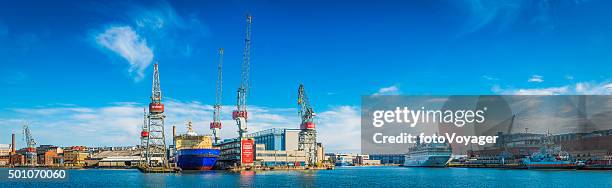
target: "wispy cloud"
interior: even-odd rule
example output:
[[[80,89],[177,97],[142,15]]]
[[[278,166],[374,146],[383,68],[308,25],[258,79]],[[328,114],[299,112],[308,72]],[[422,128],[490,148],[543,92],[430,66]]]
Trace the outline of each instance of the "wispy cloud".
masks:
[[[116,26],[114,27],[110,27],[103,32],[96,35],[95,40],[97,44],[115,53],[125,59],[129,64],[129,68],[128,70],[130,74],[134,75],[135,82],[143,79],[146,68],[150,65],[153,60],[154,56],[153,52],[147,44],[147,41],[139,35],[129,26]]]
[[[130,65],[128,71],[133,76],[135,81],[141,80],[145,74],[144,71],[151,63],[154,59],[157,61],[163,61],[168,58],[181,57],[189,57],[195,51],[191,44],[196,41],[209,35],[208,27],[200,21],[196,14],[192,14],[188,16],[179,15],[171,5],[164,1],[159,1],[151,4],[150,6],[141,6],[131,5],[118,7],[112,6],[107,8],[120,9],[124,9],[125,14],[114,15],[105,15],[112,17],[117,21],[108,24],[103,30],[95,29],[94,37],[96,44],[115,53],[127,61]],[[101,13],[106,14],[106,10]]]
[[[605,81],[600,83],[590,82],[580,82],[575,84],[555,87],[535,88],[505,89],[501,88],[497,85],[493,86],[492,91],[500,94],[521,95],[570,95],[574,94],[589,95],[608,95],[612,94],[612,82],[608,81]]]
[[[486,80],[495,81],[499,80],[500,79],[491,76],[485,75],[483,75],[482,78]]]
[[[517,24],[522,24],[537,28],[543,31],[551,31],[555,29],[556,24],[554,17],[557,8],[561,6],[576,6],[585,1],[561,1],[539,0],[515,0],[511,1],[505,0],[463,0],[458,2],[462,8],[468,12],[468,16],[465,23],[464,30],[461,35],[477,32],[481,30],[488,29],[499,32],[501,32]]]
[[[41,144],[52,144],[64,146],[78,145],[99,146],[125,146],[139,144],[139,135],[143,121],[143,104],[131,102],[118,102],[98,107],[71,106],[55,105],[50,107],[16,108],[0,110],[0,132],[14,132],[19,133],[21,129],[21,123],[25,120],[29,122],[35,139]],[[359,151],[359,132],[360,118],[358,108],[351,106],[338,106],[319,113],[316,122],[320,141],[324,143],[327,151]],[[210,134],[209,125],[212,119],[213,105],[203,104],[197,101],[181,101],[173,99],[169,99],[165,101],[166,107],[166,130],[168,144],[171,140],[171,129],[173,125],[177,126],[177,133],[186,132],[185,123],[191,120],[194,124],[196,131],[201,134]],[[249,133],[272,128],[299,128],[300,121],[296,108],[275,108],[259,106],[249,106],[250,116],[248,128]],[[223,106],[222,111],[222,128],[220,134],[222,138],[231,138],[237,136],[237,129],[236,122],[229,117],[234,106]],[[351,139],[355,141],[346,142]]]
[[[529,78],[528,81],[529,82],[534,82],[539,83],[544,82],[543,77],[539,75],[531,75],[533,76]]]
[[[188,57],[193,53],[192,43],[210,35],[208,27],[194,14],[188,15],[180,15],[168,2],[162,1],[146,8],[140,7],[135,7],[128,11],[126,17],[126,22],[133,26],[136,31],[143,34],[156,48],[156,56],[173,57],[177,56]]]
[[[387,87],[380,88],[376,93],[372,94],[374,95],[396,95],[400,94],[399,87],[395,85]]]

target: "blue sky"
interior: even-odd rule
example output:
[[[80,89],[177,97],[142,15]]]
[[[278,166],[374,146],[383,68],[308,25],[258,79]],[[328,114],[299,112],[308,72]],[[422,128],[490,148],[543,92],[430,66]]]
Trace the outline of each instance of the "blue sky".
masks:
[[[162,91],[170,104],[168,122],[180,126],[189,119],[199,122],[200,132],[209,132],[204,127],[211,118],[209,106],[214,102],[217,48],[225,48],[224,81],[224,104],[234,105],[244,42],[244,17],[248,11],[254,16],[252,45],[252,87],[249,103],[260,110],[260,117],[252,116],[252,130],[274,127],[297,127],[296,92],[299,83],[304,83],[309,96],[320,115],[321,139],[328,142],[332,150],[353,150],[359,146],[335,143],[358,133],[360,96],[374,94],[604,94],[612,94],[612,41],[611,2],[602,0],[558,1],[532,0],[503,1],[493,0],[468,0],[450,1],[435,0],[429,1],[129,1],[59,1],[55,2],[39,1],[3,2],[0,8],[0,123],[2,132],[19,132],[20,122],[27,119],[40,143],[67,145],[125,145],[137,143],[138,126],[141,121],[141,107],[147,103],[151,88],[152,62],[159,62]],[[235,136],[235,129],[229,117],[225,117],[224,137]],[[72,140],[61,139],[67,130],[77,133]],[[326,127],[347,130],[324,133]],[[93,141],[87,138],[100,133],[101,140]],[[1,142],[8,142],[9,134],[3,134]]]

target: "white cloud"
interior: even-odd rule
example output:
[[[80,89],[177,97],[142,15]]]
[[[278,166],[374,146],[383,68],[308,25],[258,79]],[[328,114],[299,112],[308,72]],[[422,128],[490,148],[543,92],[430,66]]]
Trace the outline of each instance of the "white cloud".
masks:
[[[612,82],[608,81],[605,81],[600,83],[584,82],[580,82],[573,85],[569,85],[557,87],[538,88],[520,89],[505,89],[501,88],[497,85],[493,86],[492,91],[498,93],[502,94],[521,95],[570,95],[574,94],[587,95],[608,95],[612,94]]]
[[[375,93],[372,95],[396,95],[400,94],[398,85],[397,87],[396,85],[388,87],[381,88]]]
[[[359,108],[352,106],[339,106],[318,114],[318,123],[317,127],[318,139],[324,145],[326,152],[346,152],[355,153],[360,152],[360,147],[361,143],[360,140],[361,132],[360,128],[361,124],[360,113]]]
[[[590,95],[607,95],[612,94],[612,82],[606,82],[597,84],[591,83],[582,82],[576,84],[575,89],[577,93],[585,94]]]
[[[147,41],[139,35],[129,26],[115,26],[107,29],[103,32],[96,35],[95,38],[96,43],[101,46],[110,50],[125,59],[130,65],[128,70],[130,74],[134,75],[134,79],[137,81],[142,80],[146,68],[150,65],[153,60],[154,56],[153,52],[147,44]]]
[[[532,77],[528,79],[528,82],[535,82],[540,83],[544,81],[542,76],[538,75],[533,75]]]
[[[79,145],[96,146],[124,146],[140,144],[139,135],[143,121],[143,104],[131,102],[119,102],[100,107],[84,107],[80,106],[66,107],[62,106],[9,109],[0,110],[0,132],[11,132],[20,133],[23,120],[29,121],[34,136],[39,144],[51,144],[65,146]],[[358,152],[360,144],[360,114],[357,107],[349,106],[340,106],[318,113],[317,120],[318,140],[322,142],[328,151]],[[182,133],[186,131],[185,123],[190,120],[193,122],[196,132],[203,134],[210,134],[209,125],[212,119],[213,109],[211,105],[203,104],[197,101],[182,101],[171,99],[167,99],[164,104],[166,105],[166,133],[167,143],[171,143],[172,125],[177,126],[177,133]],[[296,108],[274,108],[250,105],[249,112],[248,132],[251,133],[271,128],[299,128],[300,121]],[[236,107],[231,105],[222,107],[222,128],[220,134],[221,138],[230,138],[238,136],[236,122],[231,119],[231,112]]]
[[[555,87],[536,89],[519,89],[515,91],[514,92],[515,95],[558,95],[567,94],[569,91],[568,86],[563,86],[565,87]]]

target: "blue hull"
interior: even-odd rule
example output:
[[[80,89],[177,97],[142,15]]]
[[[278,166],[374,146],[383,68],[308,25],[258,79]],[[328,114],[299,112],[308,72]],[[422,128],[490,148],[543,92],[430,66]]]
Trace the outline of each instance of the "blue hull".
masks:
[[[220,154],[220,149],[182,149],[177,151],[177,166],[184,170],[211,170],[215,166],[217,159]]]

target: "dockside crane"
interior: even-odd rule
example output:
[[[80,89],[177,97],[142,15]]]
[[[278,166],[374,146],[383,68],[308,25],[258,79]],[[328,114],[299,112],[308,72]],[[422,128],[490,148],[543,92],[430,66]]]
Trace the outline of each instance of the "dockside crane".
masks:
[[[149,113],[147,116],[148,120],[147,125],[147,130],[142,132],[142,136],[146,135],[145,159],[147,167],[167,167],[168,163],[167,162],[166,147],[164,129],[165,114],[164,113],[164,106],[162,102],[162,95],[159,76],[158,63],[154,63],[154,68],[153,81],[152,88],[151,101],[149,105]]]
[[[140,155],[141,155],[140,161],[143,165],[146,161],[146,148],[148,140],[149,133],[148,130],[148,122],[147,124],[148,117],[146,112],[146,108],[143,108],[143,121],[140,138],[141,138],[140,151],[141,151]]]
[[[27,122],[23,124],[23,133],[24,137],[23,138],[26,145],[26,151],[25,155],[27,165],[34,166],[37,164],[37,160],[36,143],[33,137],[30,129],[27,123]]]
[[[308,165],[314,166],[317,161],[317,155],[316,131],[315,127],[314,118],[316,114],[313,109],[307,96],[303,84],[300,84],[298,88],[298,113],[301,119],[300,130],[299,137],[298,150],[305,151],[307,159],[306,161]]]
[[[237,104],[236,109],[232,113],[232,117],[237,123],[238,128],[239,138],[242,139],[247,131],[247,121],[248,117],[247,106],[247,97],[250,87],[249,73],[250,65],[250,54],[251,38],[251,34],[252,16],[248,13],[246,20],[245,43],[241,73],[241,83],[237,91]]]
[[[220,140],[219,131],[222,127],[220,115],[221,114],[222,100],[222,73],[223,57],[224,49],[220,47],[219,52],[218,72],[218,76],[216,84],[216,96],[215,94],[216,101],[214,107],[213,118],[213,122],[210,123],[210,129],[212,130],[214,142],[215,146],[217,143],[218,145]]]

